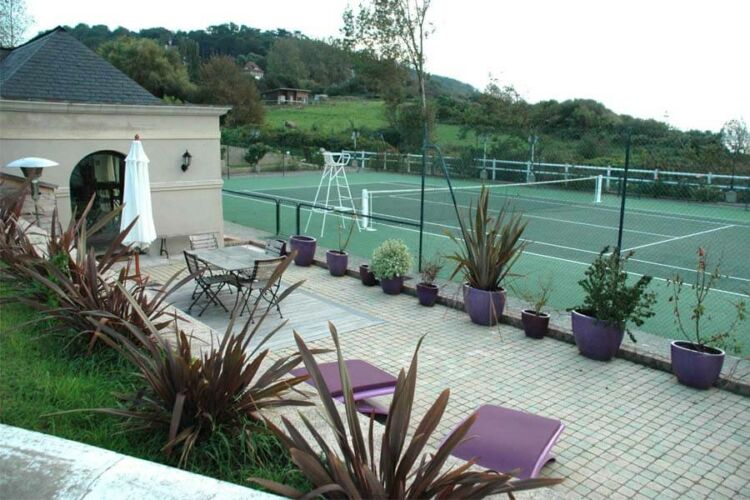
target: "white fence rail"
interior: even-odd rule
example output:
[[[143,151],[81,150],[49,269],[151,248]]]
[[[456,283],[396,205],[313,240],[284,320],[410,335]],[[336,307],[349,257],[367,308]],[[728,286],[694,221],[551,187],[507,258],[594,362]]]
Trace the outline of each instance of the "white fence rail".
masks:
[[[551,176],[565,179],[586,176],[602,175],[605,191],[610,191],[612,183],[617,182],[623,177],[624,167],[548,163],[476,158],[472,167],[480,171],[484,170],[488,179],[501,181],[503,173],[514,173],[524,175],[526,182],[532,182],[537,175]],[[685,184],[693,186],[711,186],[722,189],[729,189],[732,183],[732,175],[726,174],[689,172],[655,169],[629,168],[629,182],[641,183]],[[380,170],[405,171],[409,173],[419,173],[421,166],[421,155],[413,154],[401,154],[382,152],[344,150],[357,161],[359,167]],[[750,190],[750,175],[734,175],[734,186],[736,190]],[[455,169],[460,159],[452,157],[444,157],[449,170]]]

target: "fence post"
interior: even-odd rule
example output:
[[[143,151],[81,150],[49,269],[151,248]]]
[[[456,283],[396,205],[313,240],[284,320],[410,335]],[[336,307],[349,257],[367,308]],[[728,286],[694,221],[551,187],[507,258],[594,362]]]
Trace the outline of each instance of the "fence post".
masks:
[[[606,171],[606,180],[605,187],[607,192],[611,191],[610,190],[611,171],[611,167],[612,166],[608,165]]]
[[[301,206],[298,202],[296,205],[296,234],[299,235],[301,234]]]
[[[386,171],[387,169],[387,151],[384,151],[383,156],[383,171]]]
[[[527,183],[530,182],[531,170],[531,161],[527,161],[526,176],[526,181]]]
[[[276,203],[276,208],[275,206],[276,212],[276,235],[280,235],[280,202],[277,198]]]
[[[406,156],[407,168],[407,173],[409,173],[411,172],[410,165],[410,156],[407,152]]]
[[[710,185],[712,184],[712,177],[713,175],[710,171],[707,175],[707,184]]]
[[[365,154],[364,150],[361,151],[361,156],[362,168],[364,169],[366,166],[365,161],[366,163]]]
[[[567,180],[569,179],[569,172],[570,166],[569,164],[565,164],[564,167],[564,179]]]
[[[496,181],[496,159],[493,158],[492,161],[492,180],[495,181]]]

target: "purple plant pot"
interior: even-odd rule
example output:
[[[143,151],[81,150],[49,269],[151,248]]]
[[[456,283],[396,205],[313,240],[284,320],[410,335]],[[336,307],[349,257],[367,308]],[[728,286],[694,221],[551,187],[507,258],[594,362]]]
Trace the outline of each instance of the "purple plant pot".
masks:
[[[329,271],[332,276],[338,276],[336,277],[344,276],[346,272],[348,264],[348,253],[334,250],[330,250],[326,252],[326,260]]]
[[[292,251],[298,252],[294,258],[295,265],[306,267],[311,265],[314,258],[316,247],[316,239],[312,237],[299,235],[295,235],[290,238],[290,246]]]
[[[523,310],[521,316],[522,323],[524,330],[526,336],[535,339],[542,339],[548,331],[550,316],[544,313],[537,314],[533,311],[529,310]]]
[[[439,289],[436,285],[432,284],[422,283],[416,284],[416,287],[418,300],[420,304],[424,306],[431,307],[435,304],[438,295]]]
[[[504,288],[497,291],[487,291],[474,288],[464,283],[463,295],[465,308],[469,315],[473,323],[485,326],[492,326],[498,323],[503,313],[505,304],[506,294]]]
[[[615,325],[610,325],[605,322],[601,322],[594,317],[583,314],[577,311],[572,311],[572,328],[576,344],[578,347],[580,354],[588,358],[600,361],[608,361],[614,358],[619,349],[624,335],[624,331]]]
[[[726,353],[722,350],[706,346],[701,351],[696,344],[685,341],[673,341],[670,346],[672,367],[674,373],[681,384],[699,389],[707,389],[714,385],[720,375]]]
[[[404,277],[395,277],[391,278],[381,278],[380,282],[382,290],[387,294],[394,295],[400,294],[402,290],[404,281]]]
[[[370,271],[368,265],[364,264],[365,265],[360,265],[359,270],[361,280],[363,285],[368,286],[375,286],[377,283],[374,273]]]

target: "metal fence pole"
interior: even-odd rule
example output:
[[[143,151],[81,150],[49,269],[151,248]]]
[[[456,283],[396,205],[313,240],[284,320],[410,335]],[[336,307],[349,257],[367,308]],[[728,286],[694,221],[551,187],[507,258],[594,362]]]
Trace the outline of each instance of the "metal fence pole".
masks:
[[[280,209],[280,205],[281,205],[279,200],[276,200],[276,235],[280,235],[280,214],[281,210]]]
[[[621,195],[621,202],[619,223],[618,232],[618,238],[616,250],[619,253],[622,247],[622,240],[624,224],[625,202],[626,202],[627,190],[628,175],[631,147],[631,130],[628,129],[626,148],[625,164],[624,168]]]
[[[298,202],[298,204],[296,204],[296,234],[299,235],[301,234],[301,206]]]

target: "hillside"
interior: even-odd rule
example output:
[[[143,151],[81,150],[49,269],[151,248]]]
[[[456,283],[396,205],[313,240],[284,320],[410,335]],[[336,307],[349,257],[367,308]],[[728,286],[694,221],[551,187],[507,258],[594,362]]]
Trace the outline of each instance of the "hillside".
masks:
[[[291,122],[302,130],[315,132],[327,135],[347,135],[351,133],[352,128],[360,130],[365,134],[372,134],[385,129],[389,126],[385,113],[385,104],[382,100],[350,99],[332,99],[323,103],[304,106],[270,106],[266,108],[265,126],[272,128],[283,128],[287,122]],[[435,139],[441,146],[450,147],[464,146],[473,144],[473,133],[466,138],[460,138],[460,126],[454,124],[438,123],[435,128]]]

